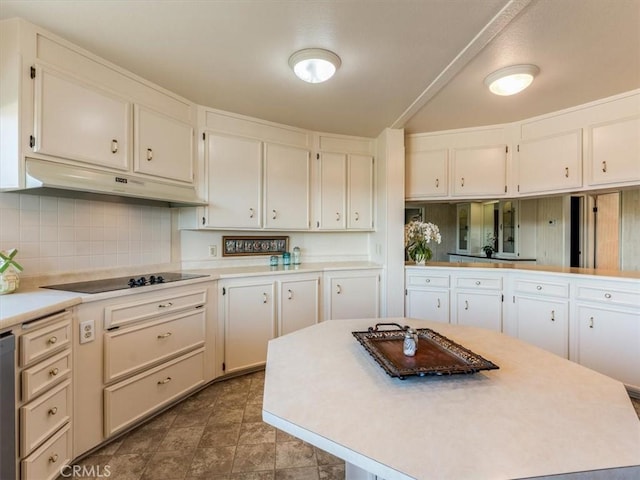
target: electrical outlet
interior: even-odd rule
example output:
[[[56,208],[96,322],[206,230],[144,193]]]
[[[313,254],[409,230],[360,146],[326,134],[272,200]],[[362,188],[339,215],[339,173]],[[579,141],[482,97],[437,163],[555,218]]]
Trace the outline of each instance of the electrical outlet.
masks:
[[[94,320],[87,320],[80,323],[80,344],[88,343],[95,340],[95,324]]]
[[[212,257],[216,257],[217,255],[217,246],[215,245],[209,245],[209,256]]]

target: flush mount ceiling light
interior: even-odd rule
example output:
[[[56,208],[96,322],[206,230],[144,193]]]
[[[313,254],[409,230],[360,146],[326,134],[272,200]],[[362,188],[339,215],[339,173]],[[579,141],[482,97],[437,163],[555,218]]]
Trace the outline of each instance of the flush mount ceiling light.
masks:
[[[294,53],[289,59],[289,65],[300,79],[310,83],[320,83],[325,81],[332,77],[341,64],[340,58],[334,53],[327,50],[315,48],[301,50]]]
[[[493,94],[504,96],[512,95],[520,92],[529,86],[539,71],[538,67],[534,65],[516,65],[503,68],[492,73],[485,78],[484,82]]]

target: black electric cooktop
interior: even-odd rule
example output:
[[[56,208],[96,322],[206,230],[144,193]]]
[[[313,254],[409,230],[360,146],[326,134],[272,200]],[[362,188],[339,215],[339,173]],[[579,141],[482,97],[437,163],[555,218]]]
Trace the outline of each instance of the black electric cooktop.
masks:
[[[209,275],[193,274],[189,274],[177,272],[163,272],[154,274],[121,277],[62,284],[43,286],[43,288],[68,291],[81,293],[92,294],[146,286],[155,285],[203,277],[207,277]]]

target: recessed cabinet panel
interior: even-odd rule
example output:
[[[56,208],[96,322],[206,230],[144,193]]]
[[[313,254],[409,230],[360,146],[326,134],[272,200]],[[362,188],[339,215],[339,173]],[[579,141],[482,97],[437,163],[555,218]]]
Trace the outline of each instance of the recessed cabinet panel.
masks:
[[[245,138],[210,134],[208,138],[207,146],[208,168],[208,194],[209,204],[207,208],[208,222],[208,227],[233,228],[261,228],[262,194],[262,141]]]
[[[319,319],[319,277],[308,279],[286,280],[280,283],[279,296],[279,335],[284,335],[303,328],[316,324]]]
[[[36,75],[35,116],[35,152],[57,157],[120,170],[127,170],[129,166],[130,140],[130,104],[126,100],[75,79],[47,69],[38,68]]]
[[[544,138],[522,141],[518,147],[517,157],[518,183],[518,192],[522,194],[554,191],[582,187],[582,138],[581,129],[569,132]]]
[[[304,149],[272,144],[265,144],[265,176],[264,181],[265,203],[265,216],[264,227],[272,229],[308,229],[310,225],[309,214],[310,192],[310,152]]]
[[[348,160],[348,202],[349,206],[348,210],[349,214],[347,221],[349,230],[369,230],[373,228],[373,192],[374,176],[373,159],[371,156],[359,155],[349,155]]]
[[[193,182],[193,130],[192,126],[140,106],[135,105],[135,140],[134,171],[167,179],[189,182]]]
[[[481,147],[452,150],[453,176],[453,188],[452,195],[457,196],[484,195],[504,195],[506,184],[506,145],[489,147]]]
[[[602,185],[614,183],[625,183],[640,180],[640,117],[636,116],[622,120],[602,124],[594,126],[590,129],[591,137],[591,185]]]
[[[322,153],[320,156],[320,186],[321,194],[320,229],[344,229],[346,225],[346,189],[347,183],[346,172],[346,155],[334,153]]]
[[[411,152],[407,154],[407,159],[405,167],[405,197],[410,200],[431,197],[437,197],[446,196],[448,192],[447,184],[448,178],[447,174],[448,164],[448,149],[441,149],[437,150]]]
[[[379,273],[362,273],[361,275],[353,276],[332,276],[328,278],[328,286],[329,290],[328,295],[329,300],[328,311],[328,319],[378,318],[379,314]]]
[[[429,320],[445,323],[449,323],[449,290],[427,289],[407,289],[405,305],[405,315],[410,318]]]
[[[526,342],[537,346],[564,358],[568,358],[568,337],[569,333],[568,316],[568,301],[556,301],[543,298],[516,297],[516,308],[518,324],[518,337]]]
[[[500,332],[502,331],[502,294],[498,292],[456,292],[457,318],[457,324],[462,325],[481,327]]]

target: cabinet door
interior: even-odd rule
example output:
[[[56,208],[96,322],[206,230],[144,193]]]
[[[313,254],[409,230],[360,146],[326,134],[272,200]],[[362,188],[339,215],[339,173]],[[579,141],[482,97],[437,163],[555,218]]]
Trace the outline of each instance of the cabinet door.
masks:
[[[537,299],[525,297],[515,297],[516,307],[518,338],[564,358],[568,358],[568,301],[555,301],[547,299]]]
[[[633,312],[618,311],[600,307],[578,304],[578,327],[577,331],[578,357],[578,363],[623,382],[628,385],[640,387],[640,323],[637,311]]]
[[[243,369],[263,365],[266,361],[268,341],[276,336],[274,295],[275,290],[273,281],[264,283],[247,285],[231,285],[223,287],[224,315],[224,349],[225,375]]]
[[[264,182],[265,194],[265,228],[282,229],[308,229],[310,225],[309,217],[310,187],[310,152],[307,150],[279,145],[265,144],[265,178]]]
[[[137,172],[173,180],[191,183],[193,182],[193,130],[192,126],[140,106],[135,105],[135,143],[134,170]]]
[[[372,156],[358,155],[349,155],[348,164],[348,192],[349,214],[347,221],[347,228],[351,230],[369,230],[373,228],[373,219],[374,165]]]
[[[279,303],[279,335],[284,335],[303,328],[316,324],[319,319],[319,277],[309,279],[288,280],[280,282]]]
[[[345,229],[346,225],[346,155],[333,153],[321,153],[320,158],[320,219],[319,228],[332,230],[339,229]]]
[[[502,295],[497,292],[456,292],[457,320],[458,324],[485,328],[500,332],[502,328]]]
[[[53,71],[38,69],[36,76],[35,115],[35,152],[62,158],[120,170],[127,170],[129,166],[130,138],[130,104],[123,99]]]
[[[407,200],[419,199],[427,197],[435,197],[446,196],[448,192],[447,184],[448,152],[447,148],[438,150],[414,152],[410,152],[407,156],[405,168],[405,196]]]
[[[405,304],[405,315],[411,318],[437,321],[444,323],[449,323],[449,292],[446,290],[423,290],[407,289]]]
[[[640,117],[636,116],[622,120],[596,125],[591,128],[591,185],[597,185],[635,181],[640,180]]]
[[[208,138],[206,155],[208,170],[208,199],[209,203],[207,208],[208,226],[224,228],[261,228],[262,158],[262,144],[259,140],[211,134]]]
[[[517,162],[518,188],[518,193],[532,193],[552,191],[582,187],[582,138],[581,129],[569,132],[544,138],[524,141],[518,146]]]
[[[472,195],[504,195],[506,186],[506,145],[489,147],[482,147],[452,150],[453,174],[453,188],[452,195],[468,197]]]
[[[379,275],[369,273],[358,276],[331,277],[329,284],[329,304],[327,309],[328,319],[378,318],[379,312]]]

